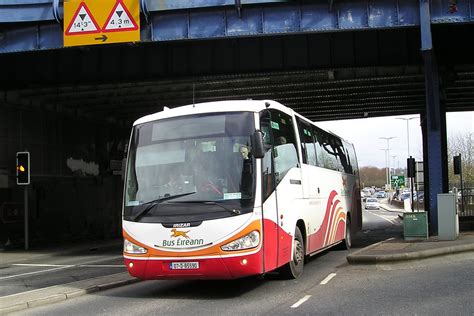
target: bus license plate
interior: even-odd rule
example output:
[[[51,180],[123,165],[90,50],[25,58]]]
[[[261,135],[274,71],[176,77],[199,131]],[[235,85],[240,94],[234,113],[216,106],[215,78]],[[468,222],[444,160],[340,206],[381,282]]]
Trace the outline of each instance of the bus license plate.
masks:
[[[170,264],[170,269],[176,270],[195,269],[199,269],[199,262],[173,262],[171,263]]]

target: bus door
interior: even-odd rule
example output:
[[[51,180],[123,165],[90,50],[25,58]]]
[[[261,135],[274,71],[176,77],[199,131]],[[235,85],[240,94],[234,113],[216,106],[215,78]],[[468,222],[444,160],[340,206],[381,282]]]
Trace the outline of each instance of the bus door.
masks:
[[[278,260],[277,265],[280,266],[291,260],[296,221],[297,221],[301,213],[302,201],[302,178],[300,165],[298,157],[298,149],[294,121],[290,115],[275,110],[271,110],[271,130],[273,138],[273,150],[272,154],[273,160],[274,176],[277,210],[278,238]]]
[[[262,202],[263,242],[264,264],[264,272],[275,270],[278,266],[278,238],[279,233],[278,222],[278,214],[275,185],[273,158],[273,138],[271,128],[270,111],[266,110],[261,113],[260,122],[261,120],[261,131],[263,132],[266,151],[265,157],[262,160],[262,174],[261,178],[262,184]]]
[[[311,235],[315,233],[321,224],[321,215],[322,205],[321,193],[322,189],[320,185],[321,181],[317,166],[317,158],[312,125],[305,121],[297,117],[297,122],[299,133],[302,152],[302,177],[303,201],[307,222],[306,222],[308,229],[307,234]],[[318,242],[312,238],[308,237],[307,242],[307,250],[310,252],[317,247],[320,247]]]

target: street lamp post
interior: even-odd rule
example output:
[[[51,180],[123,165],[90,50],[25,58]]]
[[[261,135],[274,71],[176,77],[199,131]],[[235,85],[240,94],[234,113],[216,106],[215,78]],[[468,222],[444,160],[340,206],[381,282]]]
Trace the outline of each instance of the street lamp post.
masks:
[[[395,169],[396,171],[395,166],[395,158],[398,156],[395,155],[390,156],[392,157],[393,161],[393,167],[394,171],[393,169],[393,173],[395,176]]]
[[[386,169],[385,167],[386,171],[386,189],[389,182],[389,173],[387,165],[388,167],[388,154],[387,156],[388,149],[379,149],[385,152],[385,163]]]
[[[397,137],[379,137],[379,139],[385,139],[387,142],[387,146],[386,150],[387,150],[386,154],[387,168],[387,183],[389,187],[390,191],[391,189],[391,185],[389,176],[390,164],[390,159],[389,161],[390,155],[390,140],[395,138]]]
[[[410,157],[410,145],[409,128],[409,121],[415,119],[419,118],[417,117],[412,117],[404,118],[398,117],[400,118],[395,118],[398,119],[406,121],[407,131],[407,157]],[[410,182],[408,182],[408,187],[410,187]]]

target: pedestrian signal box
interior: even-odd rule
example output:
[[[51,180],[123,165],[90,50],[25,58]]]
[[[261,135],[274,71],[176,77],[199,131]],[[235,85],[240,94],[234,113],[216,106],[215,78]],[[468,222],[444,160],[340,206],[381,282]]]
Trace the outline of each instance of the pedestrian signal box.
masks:
[[[29,185],[30,183],[30,153],[28,152],[17,152],[16,157],[16,169],[17,185]]]

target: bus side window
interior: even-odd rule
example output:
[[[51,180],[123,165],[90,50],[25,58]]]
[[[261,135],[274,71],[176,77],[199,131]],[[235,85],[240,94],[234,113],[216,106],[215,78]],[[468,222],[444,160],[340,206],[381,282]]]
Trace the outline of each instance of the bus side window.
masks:
[[[276,110],[270,110],[272,118],[271,125],[273,136],[275,141],[274,148],[274,164],[276,184],[277,184],[281,181],[291,168],[298,167],[299,163],[297,150],[295,130],[291,116]]]
[[[344,144],[347,151],[348,157],[350,163],[351,169],[351,174],[358,175],[358,167],[355,150],[353,145],[349,143],[346,143]]]
[[[325,141],[323,132],[317,128],[313,128],[313,137],[316,150],[317,166],[324,168],[328,168],[329,165],[328,160],[327,154],[325,150],[323,145]]]
[[[313,133],[311,125],[305,122],[298,118],[297,119],[298,126],[300,137],[303,156],[303,163],[315,166],[317,165],[316,158],[316,152],[315,147],[313,141]]]

